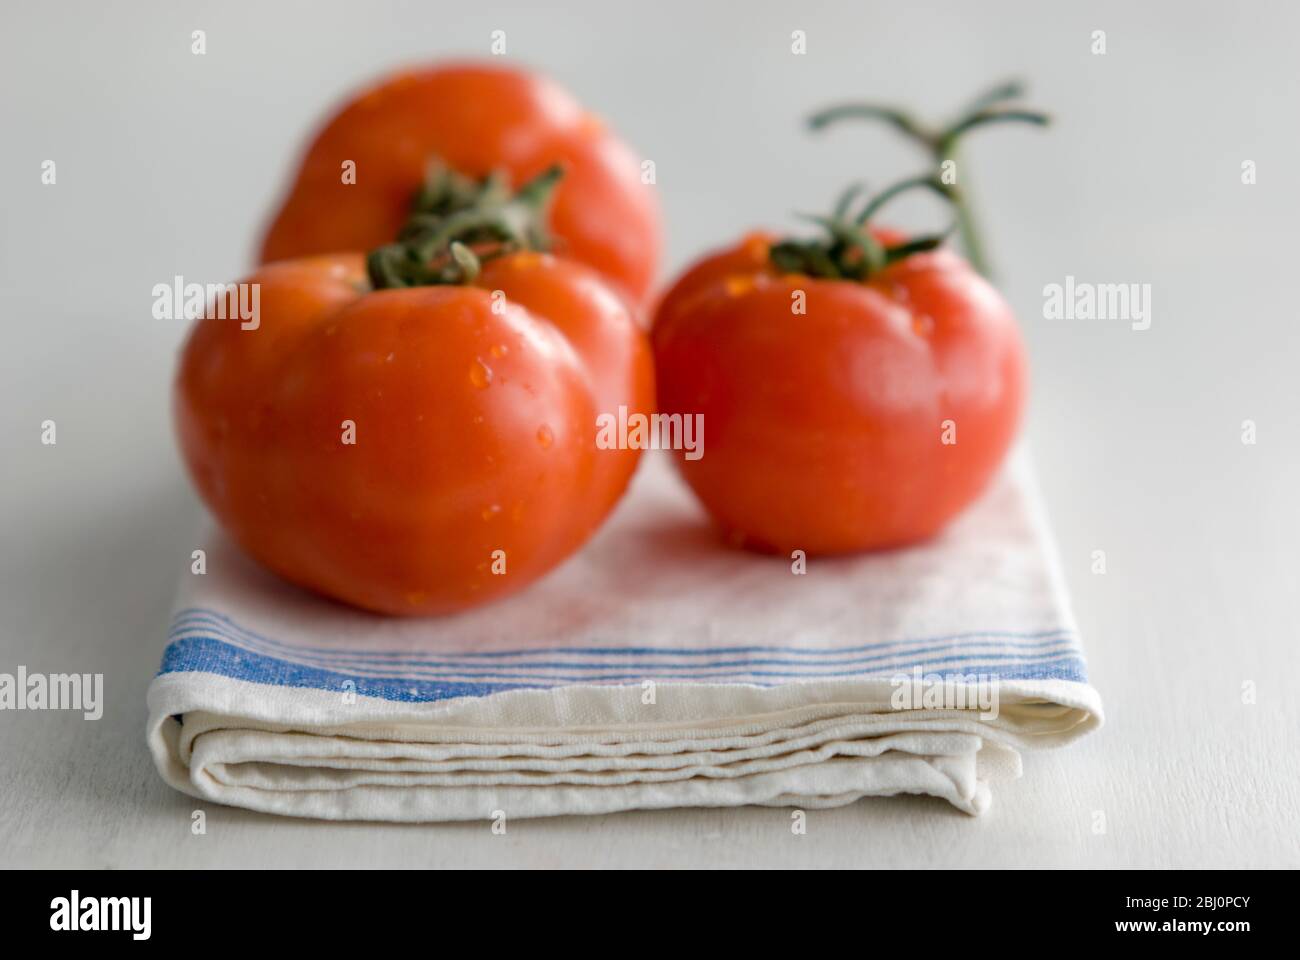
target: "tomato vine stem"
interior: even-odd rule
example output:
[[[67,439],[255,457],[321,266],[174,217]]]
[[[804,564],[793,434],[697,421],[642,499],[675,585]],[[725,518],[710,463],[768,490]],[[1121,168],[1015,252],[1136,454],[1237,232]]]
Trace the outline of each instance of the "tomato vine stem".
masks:
[[[905,179],[888,187],[869,199],[856,215],[852,213],[853,203],[863,191],[861,184],[853,184],[839,196],[830,216],[803,214],[799,216],[824,228],[826,236],[810,240],[788,238],[771,245],[769,256],[774,265],[782,271],[832,279],[864,280],[888,266],[908,256],[935,249],[944,242],[953,228],[940,233],[921,235],[890,247],[884,246],[869,230],[869,221],[881,209],[896,197],[909,191],[926,189],[951,202],[951,197],[936,177],[925,175]]]
[[[410,214],[395,242],[378,248],[367,256],[367,269],[373,289],[472,283],[480,271],[482,261],[522,250],[547,250],[550,242],[544,223],[552,192],[564,173],[556,164],[512,192],[504,172],[496,171],[479,180],[470,179],[437,160],[430,162],[425,181],[413,199]]]
[[[1044,126],[1051,122],[1047,113],[1015,106],[1010,103],[1025,96],[1025,86],[1018,81],[1008,81],[988,89],[972,100],[956,118],[943,126],[932,126],[919,121],[912,113],[896,107],[870,103],[849,103],[832,106],[812,114],[807,121],[811,129],[820,130],[847,119],[863,119],[885,123],[902,133],[929,153],[935,165],[941,173],[940,184],[954,205],[957,228],[963,248],[972,265],[983,275],[990,276],[992,269],[975,215],[968,197],[969,191],[946,179],[947,165],[951,162],[953,171],[957,168],[959,140],[968,132],[985,126],[1010,122]]]

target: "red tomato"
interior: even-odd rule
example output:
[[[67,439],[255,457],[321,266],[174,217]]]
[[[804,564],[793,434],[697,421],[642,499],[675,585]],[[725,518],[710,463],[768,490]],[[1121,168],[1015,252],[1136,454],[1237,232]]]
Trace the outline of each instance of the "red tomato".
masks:
[[[654,187],[641,182],[640,159],[559,86],[535,74],[502,66],[458,64],[398,73],[347,103],[325,126],[307,151],[289,194],[266,234],[259,257],[264,262],[315,254],[371,249],[393,240],[405,221],[431,161],[438,160],[475,181],[496,170],[506,171],[515,187],[556,163],[566,171],[554,197],[549,220],[555,252],[590,265],[622,288],[636,302],[644,301],[652,286],[661,251],[661,217]],[[355,163],[355,183],[344,183],[344,163]]]
[[[658,308],[653,334],[660,412],[704,415],[704,454],[699,460],[677,459],[684,477],[731,541],[757,550],[832,554],[908,544],[934,535],[986,487],[1016,434],[1026,391],[1026,363],[1018,329],[1007,302],[960,258],[946,249],[914,253],[859,280],[784,273],[771,262],[772,236],[757,234],[698,263],[677,281]],[[896,233],[870,231],[880,245],[891,248],[902,240]],[[796,312],[801,291],[807,312]]]
[[[391,614],[447,614],[520,589],[559,563],[587,540],[622,493],[637,463],[639,451],[596,449],[596,417],[623,404],[646,413],[653,407],[653,375],[648,343],[623,300],[588,266],[524,251],[490,260],[474,283],[371,291],[361,254],[349,254],[283,261],[263,267],[246,281],[260,284],[260,326],[253,331],[210,313],[192,331],[181,358],[176,389],[176,419],[182,452],[198,490],[225,530],[257,560],[297,584],[366,609]]]

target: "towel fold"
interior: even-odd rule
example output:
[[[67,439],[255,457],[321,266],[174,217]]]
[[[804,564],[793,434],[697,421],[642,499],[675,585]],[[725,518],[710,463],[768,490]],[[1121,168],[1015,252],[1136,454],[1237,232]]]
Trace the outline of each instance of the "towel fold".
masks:
[[[516,818],[686,806],[837,806],[868,795],[932,794],[973,815],[988,808],[991,783],[1021,775],[1020,748],[1063,744],[1101,724],[1101,699],[1087,681],[1082,649],[1067,603],[1027,457],[1019,453],[993,489],[941,537],[924,546],[853,558],[795,560],[751,555],[718,547],[695,504],[663,461],[651,457],[617,515],[580,554],[521,595],[455,617],[398,621],[364,614],[306,594],[262,572],[213,530],[205,539],[206,573],[185,576],[159,673],[149,689],[148,742],[160,772],[169,784],[196,797],[272,813],[332,819],[415,821]]]

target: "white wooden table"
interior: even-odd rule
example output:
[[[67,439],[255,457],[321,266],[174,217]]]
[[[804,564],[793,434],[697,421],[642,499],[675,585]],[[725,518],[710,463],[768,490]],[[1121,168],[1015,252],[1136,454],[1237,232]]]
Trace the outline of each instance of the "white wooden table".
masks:
[[[1300,865],[1300,637],[1294,616],[1300,533],[1300,400],[1294,256],[1300,146],[1294,115],[1296,10],[1280,5],[1229,7],[1188,17],[1177,4],[1103,5],[1087,13],[1021,4],[935,12],[858,4],[797,14],[771,2],[740,18],[696,4],[672,4],[632,18],[594,2],[543,15],[526,7],[412,21],[416,7],[386,17],[381,4],[314,3],[312,17],[252,2],[196,9],[155,0],[123,9],[90,3],[6,6],[0,16],[1,155],[0,318],[0,671],[103,672],[107,707],[97,723],[64,713],[0,713],[0,864],[51,866],[1125,866]],[[1036,374],[1030,433],[1108,725],[1064,752],[1028,755],[1024,779],[999,789],[987,816],[972,820],[934,799],[895,798],[810,814],[807,835],[792,836],[786,810],[679,811],[512,823],[503,837],[483,825],[408,826],[298,822],[208,806],[206,835],[190,834],[193,801],[162,786],[143,747],[144,691],[157,663],[174,581],[187,562],[198,511],[171,446],[167,390],[181,326],[150,318],[151,287],[173,276],[232,280],[247,264],[255,231],[314,116],[355,82],[390,65],[449,51],[486,52],[491,30],[506,29],[510,55],[550,70],[619,126],[655,163],[668,217],[671,267],[757,221],[788,225],[790,209],[823,209],[839,185],[863,174],[879,184],[920,162],[879,130],[802,136],[795,118],[822,101],[863,94],[943,109],[987,81],[1021,73],[1063,120],[1052,132],[988,131],[971,149],[1006,291],[1022,315]],[[1042,287],[1065,279],[1152,284],[1152,327],[1138,332],[1122,321],[1044,321]],[[933,227],[935,209],[899,203],[903,222]],[[207,55],[190,54],[192,30],[207,30]],[[807,30],[808,54],[790,53],[792,30]],[[57,421],[57,446],[39,443],[43,420]],[[57,184],[40,184],[44,160],[57,161]],[[1089,53],[1096,29],[1107,31],[1107,54]],[[1257,163],[1258,183],[1241,183],[1242,161]],[[1243,420],[1256,422],[1257,443],[1241,443]],[[1105,551],[1106,574],[1092,573],[1095,550]]]

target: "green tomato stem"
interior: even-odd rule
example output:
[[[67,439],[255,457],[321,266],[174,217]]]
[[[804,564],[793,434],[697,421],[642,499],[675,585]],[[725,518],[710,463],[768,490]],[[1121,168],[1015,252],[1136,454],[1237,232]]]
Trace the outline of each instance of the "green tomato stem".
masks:
[[[564,171],[556,164],[511,193],[505,175],[497,171],[476,182],[436,161],[430,164],[424,184],[412,200],[411,214],[396,241],[370,252],[366,264],[371,283],[375,290],[416,286],[471,284],[479,274],[482,261],[522,250],[546,250],[550,244],[544,221],[551,196]]]
[[[938,170],[943,171],[948,160],[956,163],[958,142],[966,133],[984,126],[1011,122],[1045,126],[1051,121],[1048,115],[1038,111],[1008,106],[1007,102],[1024,96],[1024,86],[1016,80],[995,86],[977,96],[955,120],[943,127],[931,127],[919,121],[909,112],[892,106],[860,103],[842,104],[819,111],[808,118],[808,125],[816,131],[847,119],[864,119],[883,122],[902,133],[927,153]],[[988,278],[993,271],[969,196],[969,190],[954,184],[941,184],[954,208],[958,233],[964,250],[973,267]],[[962,179],[968,179],[962,167]]]

